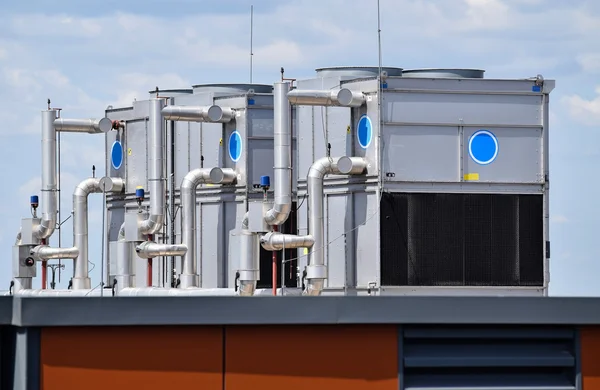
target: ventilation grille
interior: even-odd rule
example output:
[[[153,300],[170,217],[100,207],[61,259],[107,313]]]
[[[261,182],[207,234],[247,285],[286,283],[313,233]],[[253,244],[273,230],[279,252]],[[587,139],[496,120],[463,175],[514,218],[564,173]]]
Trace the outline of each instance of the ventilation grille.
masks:
[[[481,194],[403,193],[385,193],[382,198],[380,218],[381,266],[381,286],[543,286],[544,247],[543,226],[543,195]]]
[[[405,328],[403,342],[403,388],[410,390],[455,389],[466,390],[475,389],[574,390],[577,370],[575,347],[575,331],[571,329],[543,328],[458,328]]]

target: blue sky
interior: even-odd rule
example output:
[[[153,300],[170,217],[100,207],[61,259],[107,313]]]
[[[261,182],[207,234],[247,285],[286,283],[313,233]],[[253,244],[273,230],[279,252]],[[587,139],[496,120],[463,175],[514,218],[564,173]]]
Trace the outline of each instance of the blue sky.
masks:
[[[11,276],[11,249],[21,218],[29,215],[29,195],[40,192],[40,112],[50,97],[54,106],[63,108],[64,117],[100,117],[108,105],[128,105],[134,98],[145,99],[153,87],[178,88],[207,82],[249,82],[249,8],[254,2],[254,82],[271,83],[278,79],[280,66],[285,67],[287,77],[303,78],[313,75],[316,67],[340,65],[373,65],[377,63],[376,0],[224,0],[118,1],[114,0],[60,1],[33,0],[25,2],[2,2],[0,32],[0,136],[3,161],[0,218],[0,289],[7,289]],[[600,209],[597,205],[600,128],[600,2],[579,0],[381,0],[383,65],[405,67],[465,67],[486,69],[487,78],[526,78],[539,74],[558,81],[551,98],[550,160],[551,164],[551,295],[600,296],[600,248],[595,241],[600,237]],[[89,176],[94,163],[100,176],[105,172],[103,136],[63,134],[62,139],[62,215],[67,217],[72,207],[71,194],[77,183]],[[93,286],[100,281],[101,196],[90,196],[90,255]],[[69,220],[63,225],[62,244],[71,246],[72,233]],[[73,266],[68,262],[58,288],[66,288]],[[57,245],[57,233],[51,243]]]

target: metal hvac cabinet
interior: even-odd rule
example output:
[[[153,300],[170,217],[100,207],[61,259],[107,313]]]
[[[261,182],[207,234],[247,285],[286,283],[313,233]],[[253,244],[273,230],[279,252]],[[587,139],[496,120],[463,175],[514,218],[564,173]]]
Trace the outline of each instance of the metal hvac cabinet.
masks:
[[[181,242],[181,219],[178,211],[180,188],[183,177],[191,170],[198,168],[222,167],[235,169],[238,174],[237,184],[228,186],[200,185],[197,190],[197,261],[202,271],[201,280],[203,288],[228,287],[228,241],[230,231],[239,228],[249,200],[262,200],[263,193],[254,187],[263,175],[273,176],[273,127],[272,86],[252,84],[211,84],[194,86],[192,90],[177,90],[159,91],[157,95],[168,97],[168,105],[189,106],[218,106],[235,110],[235,118],[227,123],[167,121],[165,129],[166,162],[164,170],[167,183],[166,225],[162,234],[155,237],[156,241]],[[108,199],[110,231],[109,241],[116,241],[125,210],[138,208],[133,195],[137,186],[147,188],[148,140],[147,129],[148,101],[135,101],[132,107],[108,109],[107,116],[112,119],[125,121],[125,129],[107,134],[107,165],[109,174],[124,178],[127,184],[126,197]],[[155,259],[153,281],[154,286],[172,286],[173,267],[180,270],[180,258],[161,258]],[[138,286],[146,285],[146,260],[137,259],[136,280]],[[156,97],[156,92],[152,91],[150,97]],[[123,161],[119,163],[119,156],[123,156]],[[114,267],[111,255],[110,264]]]
[[[328,270],[327,289],[388,294],[495,294],[542,295],[547,293],[549,252],[548,231],[548,100],[555,81],[540,78],[505,80],[484,79],[482,70],[412,70],[401,77],[386,75],[381,83],[382,97],[379,101],[377,79],[373,77],[339,80],[338,84],[319,77],[298,83],[298,89],[325,89],[346,88],[364,93],[366,103],[357,108],[329,107],[299,107],[297,123],[300,145],[299,196],[303,195],[302,173],[312,161],[325,155],[329,144],[332,155],[348,155],[364,157],[370,162],[367,178],[328,178],[325,182],[325,242],[329,243],[324,249]],[[307,226],[308,212],[302,211],[300,219],[300,233]],[[303,146],[314,145],[315,152],[310,157]],[[380,132],[379,111],[383,126]]]

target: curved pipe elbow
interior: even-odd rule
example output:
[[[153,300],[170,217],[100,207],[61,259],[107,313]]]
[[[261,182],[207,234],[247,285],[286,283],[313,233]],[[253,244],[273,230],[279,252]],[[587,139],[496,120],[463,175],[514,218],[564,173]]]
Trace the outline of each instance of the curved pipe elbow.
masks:
[[[180,244],[163,244],[146,241],[137,246],[135,250],[139,257],[147,259],[152,258],[163,256],[182,256],[186,254],[188,249],[186,245]]]
[[[274,205],[274,207],[268,210],[264,218],[266,223],[270,225],[279,225],[285,223],[289,216],[291,212],[291,202],[289,203],[278,203]]]
[[[163,225],[164,221],[164,214],[153,214],[148,217],[150,218],[140,222],[139,229],[141,233],[145,235],[154,234],[158,233],[161,229]]]

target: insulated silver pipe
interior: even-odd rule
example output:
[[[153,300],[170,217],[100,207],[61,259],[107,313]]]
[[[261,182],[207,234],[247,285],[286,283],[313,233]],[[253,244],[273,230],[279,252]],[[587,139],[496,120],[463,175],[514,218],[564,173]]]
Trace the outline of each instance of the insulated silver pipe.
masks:
[[[260,253],[259,234],[249,231],[249,212],[247,212],[242,221],[241,240],[239,274],[239,296],[251,296],[255,294],[257,281],[260,279]]]
[[[290,113],[291,107],[287,98],[291,85],[287,82],[276,82],[273,89],[274,109],[274,176],[275,196],[273,208],[267,211],[265,217],[265,221],[270,225],[279,225],[285,222],[289,216],[291,209],[292,202],[291,193],[291,156],[292,142],[290,120]]]
[[[163,176],[164,154],[164,144],[163,140],[164,126],[164,121],[162,117],[161,111],[165,104],[163,99],[152,99],[150,102],[149,121],[150,143],[150,149],[148,159],[148,176],[150,195],[150,215],[147,219],[141,222],[140,227],[141,234],[154,234],[160,231],[163,226],[165,205],[165,179]]]
[[[233,109],[216,105],[208,106],[177,106],[172,105],[162,108],[162,114],[166,120],[177,121],[204,122],[223,123],[229,123],[235,116],[235,112]]]
[[[135,250],[139,257],[147,259],[152,258],[163,256],[180,256],[184,255],[187,251],[186,246],[181,244],[164,244],[147,241],[138,245]]]
[[[45,239],[51,236],[55,230],[57,223],[57,180],[56,157],[56,136],[54,127],[54,123],[57,114],[56,110],[42,111],[42,191],[42,200],[43,210],[40,223],[36,232],[37,237],[41,239]]]
[[[105,133],[111,130],[112,126],[112,122],[109,118],[93,119],[74,119],[58,118],[54,120],[54,127],[56,131],[65,132],[88,133],[92,134],[101,133]]]
[[[181,288],[197,287],[200,283],[201,277],[201,268],[199,273],[197,272],[196,249],[196,189],[201,183],[222,184],[230,184],[236,181],[236,173],[232,168],[206,168],[191,170],[183,179],[180,187],[181,205],[182,243],[187,249],[187,253],[184,254],[182,260],[182,272],[180,275],[180,284]]]
[[[74,263],[73,290],[87,289],[91,289],[91,281],[89,277],[89,272],[88,227],[89,223],[88,206],[88,196],[92,193],[100,193],[104,191],[118,193],[124,191],[125,183],[121,178],[89,178],[82,181],[75,189],[73,193],[73,242],[75,247],[79,249],[79,255]]]
[[[65,248],[55,248],[44,245],[38,245],[30,250],[30,255],[40,260],[63,259],[76,259],[79,255],[79,250],[77,247]]]
[[[327,270],[324,261],[324,214],[323,207],[324,199],[323,182],[325,175],[331,174],[352,175],[356,175],[365,174],[367,167],[367,163],[364,158],[347,156],[334,158],[326,157],[320,159],[313,163],[309,170],[307,178],[308,205],[309,215],[309,234],[314,238],[314,244],[312,250],[308,253],[307,280],[306,288],[304,292],[305,295],[320,295],[324,285],[324,281],[327,276]]]
[[[355,107],[361,107],[366,101],[366,97],[362,92],[352,91],[346,88],[344,88],[337,90],[301,90],[295,89],[286,94],[291,104],[296,105],[319,106],[332,106]]]
[[[56,157],[56,131],[92,133],[92,134],[109,132],[112,127],[112,123],[109,118],[95,119],[73,119],[57,118],[57,110],[51,109],[42,111],[42,197],[43,211],[41,221],[36,232],[38,239],[45,239],[51,236],[55,230],[57,223],[57,180]]]
[[[263,248],[269,251],[277,251],[285,249],[310,248],[314,246],[314,238],[310,235],[300,236],[287,234],[283,234],[278,232],[269,232],[261,237],[260,241]]]

